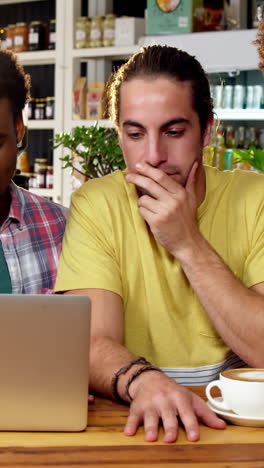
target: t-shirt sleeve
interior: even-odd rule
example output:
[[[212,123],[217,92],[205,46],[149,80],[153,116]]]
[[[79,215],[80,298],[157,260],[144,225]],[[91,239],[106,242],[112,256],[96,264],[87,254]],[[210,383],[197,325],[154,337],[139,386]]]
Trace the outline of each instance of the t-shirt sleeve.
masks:
[[[116,244],[113,240],[113,227],[110,214],[107,208],[109,201],[97,195],[91,191],[82,188],[72,195],[72,199],[63,240],[62,252],[59,263],[57,279],[55,286],[55,291],[61,291],[90,288],[105,289],[116,293],[122,297],[122,287],[120,271],[116,253]]]
[[[250,244],[250,250],[245,262],[244,268],[243,283],[248,287],[250,287],[261,282],[264,282],[264,208],[263,204],[261,204],[256,214],[254,222],[254,226],[252,232],[252,236],[249,240]]]

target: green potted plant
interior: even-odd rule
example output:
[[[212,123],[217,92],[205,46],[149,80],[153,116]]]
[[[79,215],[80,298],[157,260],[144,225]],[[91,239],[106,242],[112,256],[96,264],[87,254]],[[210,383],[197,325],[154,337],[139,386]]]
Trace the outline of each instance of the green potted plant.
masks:
[[[119,145],[117,134],[114,128],[110,128],[100,127],[97,121],[94,126],[87,127],[83,126],[74,128],[71,133],[65,133],[55,134],[53,142],[54,144],[53,148],[63,147],[68,149],[72,152],[60,158],[63,162],[63,168],[71,168],[80,175],[83,180],[100,177],[110,173],[117,169],[124,169],[125,167],[122,151]]]
[[[234,149],[234,159],[236,163],[239,163],[245,161],[249,163],[252,167],[263,173],[264,173],[264,150],[257,148],[252,146],[247,150]]]

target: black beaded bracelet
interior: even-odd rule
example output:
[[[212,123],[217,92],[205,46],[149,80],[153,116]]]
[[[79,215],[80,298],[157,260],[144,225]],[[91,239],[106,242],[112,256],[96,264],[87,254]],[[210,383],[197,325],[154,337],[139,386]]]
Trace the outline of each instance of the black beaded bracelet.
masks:
[[[125,394],[128,400],[132,403],[133,399],[130,394],[129,392],[129,388],[132,382],[140,375],[145,372],[150,371],[154,371],[163,372],[160,368],[150,364],[148,364],[138,369],[132,374],[130,376],[126,385],[125,392]]]
[[[151,365],[144,357],[140,357],[136,359],[135,359],[125,366],[119,369],[114,375],[111,382],[111,390],[112,398],[121,403],[128,403],[120,397],[117,387],[118,385],[119,376],[127,372],[133,365],[140,364]]]

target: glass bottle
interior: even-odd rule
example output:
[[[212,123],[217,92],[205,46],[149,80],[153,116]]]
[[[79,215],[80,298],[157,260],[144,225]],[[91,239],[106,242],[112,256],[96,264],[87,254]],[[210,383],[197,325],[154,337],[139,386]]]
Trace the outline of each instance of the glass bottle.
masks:
[[[90,47],[101,47],[103,44],[103,39],[102,35],[103,31],[103,18],[100,16],[94,16],[91,21],[90,40]]]
[[[246,136],[245,127],[242,126],[238,128],[237,139],[237,148],[240,149],[245,149],[246,145]]]
[[[219,125],[218,129],[217,129],[215,146],[214,151],[213,166],[219,169],[219,170],[223,170],[224,168],[224,155],[226,147],[225,148],[224,130],[223,126]]]
[[[52,96],[46,98],[45,113],[45,118],[48,119],[54,119],[55,115],[55,98]]]
[[[43,50],[45,47],[45,24],[40,21],[32,21],[29,26],[29,50],[32,51],[39,50]]]
[[[227,126],[226,131],[226,148],[234,148],[235,146],[235,131],[233,126]]]
[[[80,17],[78,17],[75,24],[75,48],[85,48],[87,43],[87,36],[88,22],[88,18],[84,16]]]
[[[48,45],[48,49],[55,49],[56,45],[56,21],[55,19],[51,19],[49,22],[49,36]]]
[[[53,188],[53,167],[52,165],[48,165],[47,167],[46,178],[46,188],[51,189]]]
[[[17,23],[15,27],[14,34],[14,49],[13,47],[14,52],[23,52],[28,50],[28,35],[29,29],[27,23],[21,22]]]
[[[9,24],[7,28],[6,35],[6,49],[12,51],[14,47],[14,38],[15,24]]]
[[[115,20],[116,16],[113,14],[107,14],[104,19],[103,22],[103,45],[109,47],[114,46],[115,38]]]

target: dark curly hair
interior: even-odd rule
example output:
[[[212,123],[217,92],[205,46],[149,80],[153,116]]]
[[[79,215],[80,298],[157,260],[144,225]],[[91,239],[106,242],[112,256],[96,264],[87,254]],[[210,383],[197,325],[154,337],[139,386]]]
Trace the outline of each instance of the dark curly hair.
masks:
[[[264,20],[261,20],[258,25],[257,36],[256,41],[255,39],[254,43],[257,47],[259,59],[260,60],[258,66],[261,72],[264,74]]]
[[[107,83],[104,97],[105,101],[106,117],[107,115],[118,128],[119,121],[119,114],[120,88],[122,84],[135,78],[156,78],[160,76],[164,76],[177,81],[186,81],[190,82],[193,98],[193,107],[199,117],[200,126],[202,135],[204,134],[207,124],[213,113],[213,106],[208,79],[206,74],[201,65],[194,57],[185,52],[174,47],[155,45],[146,47],[136,53],[111,76]]]
[[[30,76],[25,73],[23,67],[17,61],[16,56],[9,52],[0,50],[0,98],[8,98],[10,103],[14,121],[15,123],[25,105],[28,101],[30,97]]]

